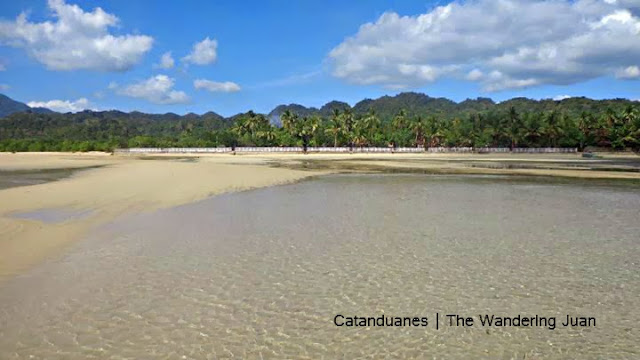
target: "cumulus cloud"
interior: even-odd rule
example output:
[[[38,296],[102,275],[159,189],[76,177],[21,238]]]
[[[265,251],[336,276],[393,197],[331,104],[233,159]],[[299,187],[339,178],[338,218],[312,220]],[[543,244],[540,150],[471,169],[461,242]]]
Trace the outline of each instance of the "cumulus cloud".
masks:
[[[165,75],[157,75],[144,80],[121,88],[114,84],[116,90],[118,94],[136,98],[143,99],[156,104],[181,104],[188,103],[190,100],[186,93],[182,91],[178,91],[173,89],[175,83],[173,79]]]
[[[640,55],[640,2],[633,0],[602,1],[598,0],[470,0],[437,7],[426,13],[414,16],[401,16],[393,12],[384,13],[375,22],[363,24],[356,34],[347,38],[329,53],[328,58],[334,76],[356,84],[375,84],[394,87],[414,87],[424,85],[443,77],[452,77],[480,82],[487,91],[529,87],[544,84],[566,85],[602,76],[614,75],[626,78],[638,78],[636,72]]]
[[[40,107],[47,108],[54,111],[63,113],[72,112],[77,112],[89,109],[94,110],[91,106],[89,101],[85,98],[80,98],[74,101],[66,100],[33,101],[28,102],[27,105],[31,107]]]
[[[623,79],[633,79],[640,78],[640,67],[636,66],[630,66],[625,68],[617,70],[616,75],[617,77]]]
[[[152,46],[153,38],[149,36],[128,34],[122,35],[114,35],[110,33],[110,28],[117,26],[120,20],[114,15],[108,13],[99,7],[90,12],[86,12],[77,5],[67,4],[62,0],[48,0],[48,6],[55,20],[40,22],[30,22],[25,12],[21,14],[13,21],[0,20],[0,43],[15,47],[22,48],[32,57],[52,70],[70,70],[83,69],[107,71],[123,71],[129,69],[140,61],[143,56]]]
[[[154,65],[154,67],[164,69],[169,69],[173,67],[175,63],[171,52],[165,52],[161,57],[159,64]]]
[[[194,44],[191,53],[183,58],[183,61],[199,65],[205,65],[213,63],[217,58],[217,40],[215,39],[212,40],[208,37],[200,42]]]
[[[571,98],[573,96],[567,95],[558,95],[553,98],[554,101],[559,101]]]
[[[233,82],[217,82],[209,80],[203,79],[196,79],[194,82],[194,87],[197,89],[203,89],[207,90],[211,92],[236,92],[241,90],[241,87],[237,84]]]
[[[466,79],[472,81],[476,81],[482,79],[484,75],[479,69],[473,69],[467,74]]]

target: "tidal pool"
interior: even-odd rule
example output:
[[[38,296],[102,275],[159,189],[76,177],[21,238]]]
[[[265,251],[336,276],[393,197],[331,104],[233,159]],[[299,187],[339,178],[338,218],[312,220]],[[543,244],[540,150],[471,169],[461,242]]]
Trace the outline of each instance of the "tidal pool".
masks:
[[[46,169],[44,170],[0,170],[0,189],[22,186],[35,185],[58,180],[72,175],[75,169]]]
[[[0,358],[52,359],[125,358],[213,359],[228,358],[261,359],[482,358],[596,358],[636,358],[640,356],[640,188],[634,184],[552,181],[503,177],[396,175],[333,175],[293,184],[218,196],[193,204],[142,215],[124,217],[100,229],[62,256],[0,285]],[[443,318],[445,314],[558,317],[558,327],[450,327]],[[336,326],[334,320],[338,314],[345,316],[429,317],[429,326],[377,327]],[[596,327],[560,327],[567,315],[596,318]],[[438,329],[434,328],[436,311],[440,316]]]

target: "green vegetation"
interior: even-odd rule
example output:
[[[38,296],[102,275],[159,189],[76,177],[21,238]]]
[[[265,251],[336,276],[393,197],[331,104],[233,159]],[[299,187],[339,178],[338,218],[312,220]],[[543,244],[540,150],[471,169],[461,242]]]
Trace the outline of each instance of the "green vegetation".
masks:
[[[332,102],[319,109],[304,107],[300,105],[281,105],[267,115],[250,112],[226,118],[211,112],[201,115],[189,114],[182,116],[174,114],[151,115],[136,112],[126,113],[115,111],[99,112],[87,111],[71,114],[20,112],[0,119],[0,151],[107,151],[121,147],[304,146],[394,146],[535,147],[579,147],[595,146],[616,149],[640,150],[640,113],[638,103],[622,99],[597,101],[584,98],[572,98],[561,101],[545,100],[538,101],[519,98],[496,104],[489,99],[467,100],[458,104],[446,99],[429,97],[423,94],[404,93],[393,97],[383,97],[376,100],[363,100],[352,108],[346,103]]]

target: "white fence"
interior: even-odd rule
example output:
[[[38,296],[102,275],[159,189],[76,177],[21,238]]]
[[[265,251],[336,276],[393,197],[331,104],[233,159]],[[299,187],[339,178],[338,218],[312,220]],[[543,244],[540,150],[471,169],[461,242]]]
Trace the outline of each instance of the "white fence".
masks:
[[[577,148],[514,148],[513,151],[515,153],[577,153]]]
[[[131,148],[117,149],[113,152],[118,153],[128,154],[126,153],[138,154],[161,153],[228,153],[232,151],[232,148],[228,147],[221,147],[219,148]]]
[[[577,153],[577,148],[516,148],[512,149],[506,148],[484,148],[462,147],[432,147],[425,149],[421,147],[400,147],[396,148],[384,147],[354,147],[351,149],[347,147],[307,147],[307,153],[426,153],[531,153]],[[186,154],[187,153],[232,153],[234,150],[230,147],[220,147],[216,148],[138,148],[116,149],[114,153],[125,154],[143,154],[166,153]],[[303,147],[236,147],[234,152],[239,153],[299,153],[303,152]]]

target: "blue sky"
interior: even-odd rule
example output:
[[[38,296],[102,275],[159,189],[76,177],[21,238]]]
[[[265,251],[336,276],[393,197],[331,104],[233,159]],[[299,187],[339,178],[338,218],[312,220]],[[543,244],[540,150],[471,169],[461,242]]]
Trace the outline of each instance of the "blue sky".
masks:
[[[517,0],[460,2],[432,1],[201,1],[99,1],[25,0],[0,3],[0,92],[20,101],[49,106],[61,111],[86,108],[152,112],[201,113],[211,110],[227,116],[252,109],[263,113],[282,103],[296,103],[318,107],[333,99],[355,104],[358,100],[414,90],[459,101],[482,96],[499,101],[518,96],[545,98],[568,96],[640,99],[640,21],[637,2],[630,0],[600,0],[552,1]],[[174,66],[161,68],[161,55],[170,52]]]

